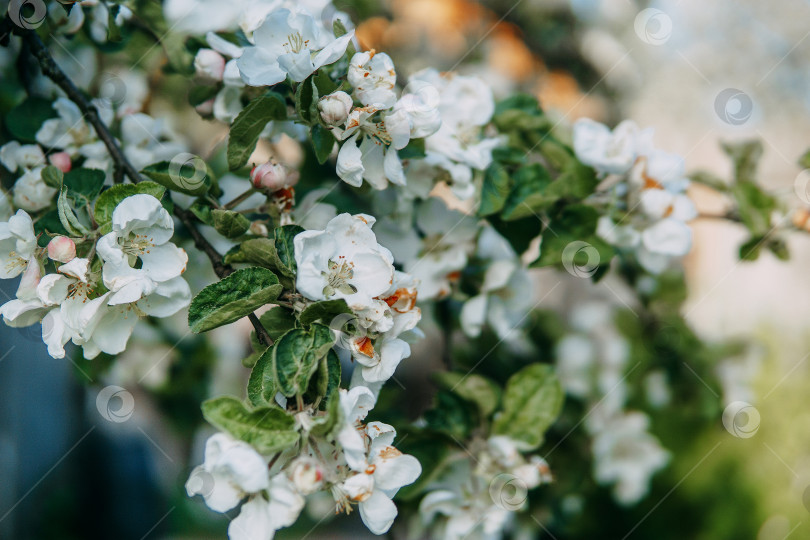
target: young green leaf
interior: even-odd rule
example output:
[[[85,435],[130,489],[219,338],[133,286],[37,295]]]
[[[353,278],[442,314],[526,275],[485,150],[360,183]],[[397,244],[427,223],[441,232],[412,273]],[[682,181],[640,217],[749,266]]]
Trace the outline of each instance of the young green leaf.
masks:
[[[251,445],[260,453],[266,455],[282,451],[294,445],[300,437],[295,430],[295,420],[283,410],[277,407],[259,408],[252,410],[247,409],[241,401],[229,396],[222,396],[205,401],[202,406],[203,416],[210,424]]]
[[[157,183],[148,181],[143,181],[136,184],[118,184],[101,193],[94,207],[94,219],[99,226],[107,224],[111,222],[114,209],[127,197],[138,194],[148,194],[160,199],[165,192],[165,188]]]
[[[309,384],[310,379],[317,369],[321,358],[325,355],[334,343],[334,338],[331,330],[327,326],[319,324],[313,324],[309,330],[299,329],[294,329],[281,336],[273,348],[273,363],[279,390],[287,397],[304,394]]]
[[[477,405],[482,418],[487,418],[496,410],[500,402],[501,390],[496,383],[483,376],[472,373],[466,374],[454,372],[440,372],[433,375],[440,388],[451,392]]]
[[[244,234],[250,228],[250,221],[243,215],[237,212],[230,210],[214,209],[211,213],[211,217],[214,228],[221,234],[227,238],[236,238]]]
[[[252,313],[261,306],[268,304],[277,298],[283,288],[275,274],[269,270],[257,267],[252,267],[238,270],[224,279],[205,288],[192,300],[188,317],[190,329],[195,333],[203,332],[232,323]]]
[[[208,192],[212,184],[214,177],[213,172],[203,159],[192,154],[186,154],[169,161],[164,161],[150,165],[143,169],[141,173],[170,190],[194,196],[202,195]]]
[[[300,323],[306,326],[311,324],[316,321],[322,321],[328,325],[336,316],[343,314],[349,314],[353,313],[344,299],[336,299],[318,302],[311,304],[304,309],[299,316]]]
[[[294,277],[296,272],[296,268],[294,244],[294,237],[305,229],[297,225],[285,225],[274,230],[275,247],[278,259],[281,264],[279,271],[284,274],[290,277]]]
[[[250,374],[247,390],[248,400],[255,406],[260,406],[274,403],[274,399],[278,390],[272,360],[272,351],[273,347],[268,347],[263,354],[260,355]]]
[[[503,409],[496,417],[493,426],[493,434],[506,435],[515,440],[524,443],[524,450],[536,449],[542,444],[546,430],[553,424],[560,412],[564,399],[564,394],[552,366],[544,364],[532,364],[509,377],[503,396]]]
[[[97,197],[103,188],[106,177],[104,171],[95,169],[81,168],[75,168],[63,175],[63,183],[68,189],[68,196],[74,200],[83,199],[83,203],[91,201]]]
[[[310,137],[318,163],[322,164],[327,161],[331,153],[335,143],[335,139],[331,131],[318,124],[314,124],[310,132]]]
[[[241,168],[247,163],[256,146],[259,136],[265,127],[270,121],[286,119],[286,105],[282,96],[273,92],[269,92],[264,95],[252,100],[238,115],[231,126],[227,150],[227,158],[229,169],[234,170]]]
[[[479,216],[484,217],[498,212],[502,210],[512,187],[511,179],[505,169],[497,163],[493,162],[487,169],[485,173],[481,190],[481,200],[478,212]]]

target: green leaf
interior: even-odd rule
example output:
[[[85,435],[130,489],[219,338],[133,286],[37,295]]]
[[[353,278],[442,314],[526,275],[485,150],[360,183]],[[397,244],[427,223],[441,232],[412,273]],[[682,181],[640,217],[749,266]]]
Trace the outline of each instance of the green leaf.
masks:
[[[299,316],[299,320],[301,324],[306,326],[311,324],[316,321],[322,321],[327,324],[331,323],[332,319],[341,314],[351,314],[353,313],[344,299],[336,299],[318,302],[311,304],[304,309]]]
[[[595,234],[599,212],[592,207],[585,205],[570,205],[563,208],[550,222],[548,227],[543,231],[539,258],[531,263],[530,267],[558,266],[582,277],[595,275],[600,267],[607,266],[615,253],[614,248]]]
[[[36,143],[36,134],[46,120],[56,117],[57,113],[53,108],[52,101],[38,97],[28,97],[22,102],[10,110],[7,114],[5,120],[5,127],[9,132],[13,138],[18,140],[22,143]]]
[[[80,197],[89,202],[99,195],[104,185],[106,177],[105,172],[97,169],[80,168],[76,168],[63,175],[63,183],[68,189],[68,196],[75,200]]]
[[[533,364],[521,370],[510,377],[504,391],[502,412],[496,416],[493,426],[493,434],[506,435],[515,440],[525,443],[525,450],[536,449],[542,444],[546,430],[550,427],[559,415],[564,399],[564,394],[552,366],[541,364]]]
[[[35,233],[40,236],[38,245],[41,247],[46,247],[51,238],[58,235],[63,236],[69,236],[68,232],[63,226],[59,217],[58,208],[48,212],[38,219],[34,224]]]
[[[143,169],[141,173],[168,189],[189,195],[198,196],[207,193],[211,186],[214,176],[213,172],[203,159],[192,154],[181,154],[171,161],[164,161],[150,165]]]
[[[282,335],[295,327],[296,320],[293,312],[281,306],[277,306],[269,310],[260,316],[260,321],[266,330],[271,339],[276,340]]]
[[[343,24],[340,20],[336,18],[333,23],[333,32],[336,38],[338,38],[346,34],[347,30]]]
[[[431,429],[447,434],[459,440],[465,440],[477,424],[477,411],[472,404],[454,393],[440,389],[436,396],[436,405],[425,413],[424,417],[427,424]]]
[[[62,171],[53,165],[45,166],[41,173],[41,177],[44,183],[50,187],[57,189],[60,189],[64,182],[64,175]]]
[[[275,396],[278,391],[275,378],[275,372],[272,360],[272,347],[268,347],[259,357],[251,372],[248,383],[247,390],[248,400],[255,406],[259,406],[274,403]]]
[[[339,394],[334,391],[326,401],[326,405],[325,410],[326,414],[322,416],[318,416],[313,419],[313,425],[310,432],[317,437],[327,437],[335,428],[340,426],[343,418],[340,403]]]
[[[164,187],[156,183],[148,181],[143,181],[136,184],[118,184],[101,193],[95,204],[94,211],[94,218],[96,223],[100,226],[111,222],[114,209],[127,197],[138,194],[148,194],[153,196],[158,199],[162,198],[165,191]]]
[[[571,200],[581,200],[586,198],[593,194],[599,182],[594,169],[583,164],[577,160],[572,158],[563,167],[562,173],[549,185],[546,196],[554,199],[565,198]]]
[[[751,140],[739,142],[721,144],[723,151],[732,159],[734,166],[734,177],[737,182],[756,182],[758,165],[763,152],[763,147],[761,141],[757,140]]]
[[[107,41],[115,43],[122,41],[121,30],[116,21],[120,10],[120,5],[116,4],[106,4],[108,16],[107,19]]]
[[[434,377],[440,388],[451,392],[477,405],[481,418],[487,418],[496,410],[500,402],[501,390],[496,383],[485,377],[475,374],[465,374],[454,372],[437,372]]]
[[[407,146],[397,151],[398,155],[401,160],[414,159],[420,159],[426,157],[426,145],[424,137],[419,139],[411,139]]]
[[[227,150],[227,158],[229,169],[234,170],[241,168],[247,163],[257,144],[260,134],[270,121],[286,119],[286,107],[283,97],[274,92],[269,92],[250,102],[238,115],[231,126]]]
[[[333,334],[327,326],[315,324],[309,330],[299,329],[294,329],[281,336],[273,347],[273,363],[279,390],[287,397],[304,394],[309,384],[310,379],[317,369],[321,358],[326,354],[333,344]]]
[[[545,192],[551,182],[551,178],[548,171],[541,164],[532,164],[519,169],[513,177],[514,185],[503,206],[502,219],[507,220],[514,220],[531,216],[535,216],[548,207],[553,200],[548,197]]]
[[[189,104],[195,107],[215,97],[221,89],[221,85],[205,85],[199,84],[192,87],[189,91],[188,98]]]
[[[341,380],[341,369],[340,360],[334,349],[330,349],[325,356],[320,358],[317,370],[310,382],[309,387],[304,397],[306,402],[313,403],[320,399],[322,404],[325,404],[328,399],[339,387]]]
[[[764,238],[760,236],[751,238],[741,245],[739,249],[739,259],[743,261],[754,261],[758,259],[761,253],[761,249],[765,246]]]
[[[202,408],[203,416],[210,424],[251,445],[261,454],[267,455],[282,451],[294,445],[300,438],[294,427],[295,423],[294,418],[278,407],[262,408],[248,410],[241,401],[229,396],[223,396],[211,399],[203,403]]]
[[[89,229],[80,222],[73,211],[67,196],[67,188],[63,187],[60,192],[57,203],[57,207],[59,218],[63,226],[70,236],[78,237],[83,236],[89,233]]]
[[[257,267],[252,267],[238,270],[224,279],[205,288],[192,300],[188,316],[190,329],[195,333],[203,332],[232,323],[252,313],[261,306],[268,304],[277,298],[283,288],[275,274],[269,270]]]
[[[737,205],[737,211],[743,223],[754,236],[764,236],[771,228],[771,215],[779,207],[776,199],[762,189],[753,181],[744,180],[735,182],[729,190]]]
[[[226,264],[239,263],[249,263],[273,269],[277,269],[279,264],[278,257],[275,251],[275,243],[273,239],[265,238],[254,238],[243,241],[237,249],[229,252],[225,257]]]
[[[297,225],[285,225],[274,230],[275,248],[278,259],[282,266],[278,270],[289,277],[295,277],[297,267],[295,260],[294,237],[305,229]]]
[[[318,124],[314,124],[310,132],[310,137],[315,153],[316,158],[319,164],[325,163],[328,159],[331,153],[335,143],[335,139],[331,131]]]
[[[516,253],[521,254],[525,252],[531,244],[532,241],[540,235],[542,227],[542,222],[534,216],[512,221],[505,221],[494,215],[486,218],[500,234],[509,241]]]
[[[243,215],[235,211],[229,210],[214,209],[211,213],[212,222],[215,229],[221,234],[227,238],[236,238],[244,234],[250,228],[250,221]]]
[[[486,169],[481,190],[481,201],[478,211],[478,215],[482,217],[500,212],[503,208],[512,186],[511,180],[507,172],[500,164],[494,162]]]

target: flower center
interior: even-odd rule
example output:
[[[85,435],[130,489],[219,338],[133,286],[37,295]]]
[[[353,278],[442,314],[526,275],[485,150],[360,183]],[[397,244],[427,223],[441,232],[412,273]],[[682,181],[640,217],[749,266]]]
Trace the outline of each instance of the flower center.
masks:
[[[9,256],[6,265],[6,271],[11,272],[18,268],[24,268],[28,263],[14,251],[12,251],[8,254]]]
[[[348,295],[353,294],[357,292],[357,287],[347,282],[354,277],[353,267],[353,263],[344,260],[337,262],[329,260],[329,272],[321,272],[321,274],[326,280],[326,284],[323,289],[323,295],[328,298],[334,295],[338,292]],[[341,255],[340,259],[344,259]]]
[[[129,255],[137,257],[150,252],[150,248],[155,246],[153,238],[143,235],[137,235],[137,234],[129,238],[119,240],[119,244],[123,252]]]
[[[300,52],[308,46],[309,40],[304,40],[300,32],[295,32],[294,34],[290,34],[287,36],[288,40],[284,45],[285,49],[289,52],[296,54]]]

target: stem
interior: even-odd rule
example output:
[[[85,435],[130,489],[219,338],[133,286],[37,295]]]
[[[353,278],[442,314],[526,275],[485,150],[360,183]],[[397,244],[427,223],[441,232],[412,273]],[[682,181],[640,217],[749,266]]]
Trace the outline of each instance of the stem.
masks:
[[[126,174],[134,184],[142,181],[140,174],[126,157],[108,128],[100,118],[96,107],[86,99],[82,93],[54,61],[47,48],[37,34],[31,30],[15,29],[29,49],[31,53],[38,61],[43,74],[63,90],[69,99],[76,104],[94,128],[99,138],[103,141],[109,152],[115,167],[115,181],[121,184]],[[197,229],[194,223],[194,217],[192,213],[175,205],[174,213],[184,225],[193,239],[195,246],[206,254],[210,260],[217,276],[221,279],[232,273],[233,269],[223,261],[222,257]],[[248,317],[253,326],[260,341],[266,346],[271,346],[273,341],[255,314],[251,313]]]
[[[223,209],[229,210],[237,206],[253,195],[257,191],[253,188],[251,188],[246,191],[240,195],[223,206]]]
[[[55,62],[44,44],[34,30],[28,30],[16,29],[15,32],[19,34],[32,55],[36,58],[43,73],[61,89],[71,101],[75,103],[95,130],[99,138],[105,145],[115,163],[123,172],[114,174],[114,180],[119,183],[123,181],[123,173],[130,177],[133,182],[140,182],[140,174],[128,160],[117,142],[100,118],[96,107],[84,97],[82,93]]]

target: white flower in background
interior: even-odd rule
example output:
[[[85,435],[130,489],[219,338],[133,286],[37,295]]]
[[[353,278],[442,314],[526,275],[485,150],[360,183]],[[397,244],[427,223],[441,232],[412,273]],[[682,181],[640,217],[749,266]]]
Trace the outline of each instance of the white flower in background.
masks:
[[[271,86],[283,81],[289,76],[293,81],[300,82],[321,67],[337,61],[344,53],[355,32],[351,31],[337,39],[320,26],[311,15],[303,11],[291,11],[287,9],[281,9],[269,14],[261,25],[253,33],[254,47],[247,47],[237,61],[238,68],[246,84],[253,86]]]
[[[176,134],[171,130],[163,119],[156,119],[142,113],[129,114],[123,119],[121,128],[124,153],[136,169],[140,170],[151,164],[162,161],[169,161],[179,154],[186,151],[185,145],[179,142]]]
[[[6,193],[0,187],[0,222],[4,222],[8,221],[13,214],[13,209]]]
[[[311,230],[321,230],[325,229],[329,221],[333,219],[337,214],[337,210],[335,206],[331,204],[322,202],[322,200],[331,191],[325,187],[308,192],[295,206],[292,213],[294,222],[306,229]]]
[[[6,222],[0,222],[0,279],[10,279],[16,277],[24,271],[30,260],[34,257],[37,246],[37,242],[31,217],[23,210],[20,210]]]
[[[461,270],[467,265],[468,257],[475,249],[475,240],[479,227],[477,219],[454,210],[450,210],[442,200],[436,197],[432,197],[419,204],[415,214],[416,227],[424,236],[420,239],[410,225],[403,226],[387,219],[382,222],[378,232],[381,241],[391,248],[397,262],[402,264],[406,272],[412,275],[419,283],[419,296],[421,300],[429,300],[443,297],[450,293],[452,283],[458,280]]]
[[[591,166],[600,173],[607,174],[623,174],[629,172],[636,161],[638,150],[637,140],[639,136],[639,129],[633,121],[623,121],[612,132],[606,125],[584,118],[575,122],[573,128],[573,144],[576,155],[584,164]]]
[[[597,482],[604,485],[614,484],[613,494],[619,503],[626,505],[635,504],[648,492],[651,477],[669,462],[669,453],[662,448],[658,440],[647,431],[649,423],[648,417],[641,412],[630,412],[611,418],[602,424],[592,443],[592,450],[594,458],[594,476]]]
[[[144,193],[125,198],[114,210],[112,218],[112,231],[98,240],[97,251],[104,263],[103,276],[104,283],[111,293],[109,305],[133,303],[155,292],[159,283],[166,282],[179,278],[186,268],[188,257],[184,250],[170,242],[174,229],[172,218],[155,197]],[[136,260],[140,260],[140,267],[135,267]]]
[[[76,104],[66,98],[57,98],[52,106],[56,110],[58,117],[46,120],[36,134],[36,140],[45,147],[63,149],[73,157],[84,155],[82,148],[93,143],[99,142],[94,129],[84,120],[84,116]],[[98,113],[105,124],[109,124],[112,120],[112,112],[110,108],[101,106]]]
[[[32,144],[21,145],[18,141],[12,141],[0,147],[0,163],[13,174],[19,169],[30,170],[45,165],[45,156],[42,150],[38,145]]]
[[[17,179],[12,189],[14,205],[18,208],[34,212],[45,209],[53,203],[54,196],[58,193],[56,189],[49,186],[41,179],[42,166],[37,168],[25,171],[23,175]]]
[[[462,540],[466,538],[472,538],[478,540],[496,540],[502,538],[504,529],[509,520],[510,514],[507,510],[480,498],[471,501],[463,495],[450,490],[443,489],[429,492],[420,502],[419,513],[423,523],[427,525],[437,521],[437,516],[444,516],[443,523],[438,524],[433,537],[445,540]]]
[[[465,333],[473,338],[479,336],[484,325],[488,324],[495,331],[499,338],[504,339],[519,329],[533,305],[532,283],[527,271],[523,267],[519,258],[506,240],[491,227],[487,227],[481,233],[478,240],[477,256],[488,263],[480,293],[467,301],[462,308],[461,317],[461,326]]]
[[[217,433],[209,438],[205,446],[205,462],[193,470],[186,484],[186,489],[189,496],[202,494],[208,507],[217,512],[225,512],[237,506],[241,500],[251,494],[257,493],[269,487],[268,469],[266,460],[245,442],[236,440],[224,433]]]
[[[370,441],[367,468],[345,480],[340,486],[340,490],[351,500],[359,502],[360,515],[364,523],[373,534],[383,534],[389,530],[398,512],[392,499],[399,489],[416,481],[422,471],[420,463],[412,456],[403,454],[392,445],[397,432],[392,426],[378,422],[371,422],[366,426],[365,433]]]
[[[362,214],[354,216],[344,212],[331,220],[323,231],[310,230],[300,233],[294,238],[295,255],[298,271],[296,284],[298,291],[311,300],[323,300],[343,298],[353,310],[359,311],[373,305],[374,299],[388,290],[393,281],[394,274],[393,257],[388,249],[379,245],[371,228],[375,221],[373,217]]]
[[[421,88],[420,95],[429,95],[432,102],[436,92],[438,101],[437,107],[441,122],[440,129],[426,138],[426,156],[424,160],[416,160],[412,166],[416,175],[423,178],[430,188],[436,178],[445,177],[455,195],[462,199],[468,199],[474,194],[473,171],[486,169],[491,162],[492,150],[503,143],[502,137],[485,137],[483,128],[491,121],[495,106],[493,95],[488,85],[479,78],[452,74],[441,74],[433,68],[420,71],[409,78],[409,88]],[[432,89],[426,94],[426,88]],[[426,194],[419,194],[423,199]],[[409,184],[411,174],[409,169]]]
[[[106,2],[95,0],[82,0],[80,5],[86,8],[92,8],[90,12],[90,18],[89,33],[92,39],[98,43],[106,43],[110,18],[109,11]],[[114,20],[115,24],[119,27],[132,17],[133,13],[129,8],[124,5],[118,4],[119,10]]]
[[[393,62],[387,54],[369,51],[357,53],[351,58],[347,77],[349,84],[353,87],[356,98],[365,106],[371,106],[381,109],[388,109],[395,105],[397,98],[394,90],[396,81],[396,74]]]

